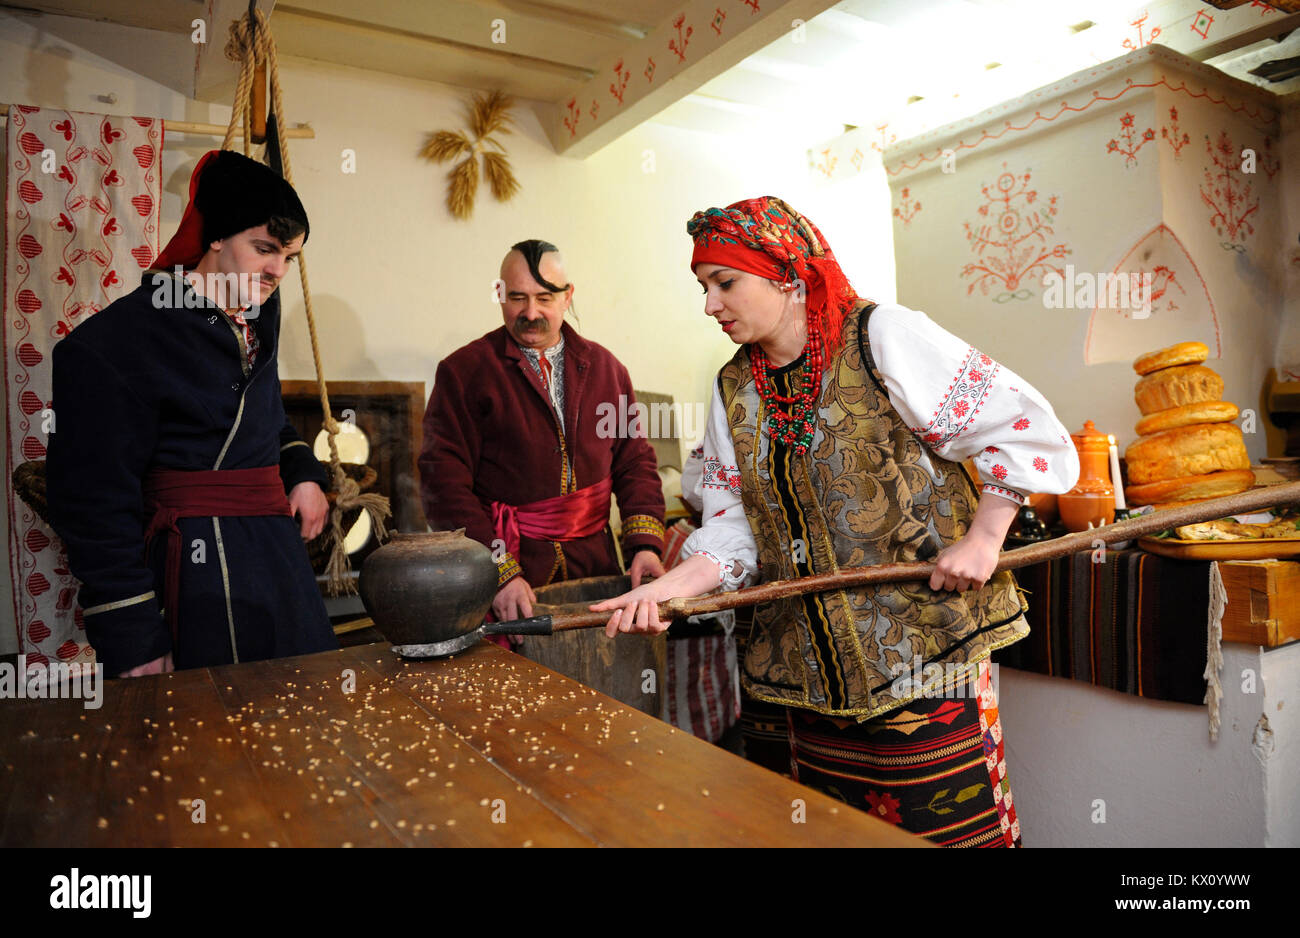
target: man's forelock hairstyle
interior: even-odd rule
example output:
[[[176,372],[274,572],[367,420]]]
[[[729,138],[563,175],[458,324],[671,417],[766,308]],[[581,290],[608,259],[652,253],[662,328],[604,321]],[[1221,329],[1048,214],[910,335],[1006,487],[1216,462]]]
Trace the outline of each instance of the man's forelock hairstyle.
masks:
[[[510,250],[519,252],[525,258],[531,275],[535,281],[549,290],[556,293],[561,293],[567,291],[567,285],[559,286],[545,279],[541,274],[539,265],[543,254],[548,253],[558,253],[559,249],[552,243],[538,239],[531,239],[515,243]]]
[[[305,233],[306,227],[296,219],[280,215],[274,215],[267,220],[266,227],[269,235],[277,240],[283,245],[287,245],[296,238]]]

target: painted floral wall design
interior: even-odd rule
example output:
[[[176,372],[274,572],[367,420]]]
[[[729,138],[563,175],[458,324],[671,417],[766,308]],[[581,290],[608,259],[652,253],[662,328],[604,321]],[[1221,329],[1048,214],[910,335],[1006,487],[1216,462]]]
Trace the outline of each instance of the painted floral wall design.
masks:
[[[1244,243],[1255,230],[1250,218],[1260,210],[1260,202],[1253,192],[1253,183],[1241,172],[1242,150],[1232,142],[1226,131],[1220,131],[1214,142],[1206,135],[1206,151],[1212,165],[1205,167],[1204,182],[1199,189],[1202,201],[1211,211],[1209,223],[1221,237],[1227,237],[1221,244],[1226,249],[1245,253]]]
[[[1035,283],[1050,272],[1065,276],[1057,262],[1071,252],[1063,242],[1052,243],[1054,233],[1053,222],[1059,210],[1056,195],[1050,196],[1045,204],[1039,202],[1037,189],[1030,189],[1031,171],[1015,175],[1003,164],[1003,171],[992,186],[984,185],[980,191],[984,202],[978,208],[979,220],[963,223],[967,239],[976,259],[962,268],[961,277],[970,280],[967,292],[969,296],[978,287],[983,295],[990,295],[990,289],[1003,288],[992,297],[997,302],[1026,299],[1035,294],[1026,284]]]

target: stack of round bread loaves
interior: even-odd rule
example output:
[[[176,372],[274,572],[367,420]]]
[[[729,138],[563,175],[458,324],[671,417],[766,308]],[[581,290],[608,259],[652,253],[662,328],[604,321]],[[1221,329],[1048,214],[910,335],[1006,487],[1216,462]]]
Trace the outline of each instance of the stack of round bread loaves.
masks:
[[[1138,357],[1133,367],[1141,377],[1134,388],[1137,405],[1144,416],[1135,427],[1139,438],[1126,449],[1129,484],[1125,494],[1130,504],[1162,506],[1235,494],[1251,488],[1255,481],[1240,429],[1232,422],[1238,415],[1238,407],[1221,399],[1224,385],[1221,376],[1203,365],[1209,348],[1202,342],[1186,342]]]

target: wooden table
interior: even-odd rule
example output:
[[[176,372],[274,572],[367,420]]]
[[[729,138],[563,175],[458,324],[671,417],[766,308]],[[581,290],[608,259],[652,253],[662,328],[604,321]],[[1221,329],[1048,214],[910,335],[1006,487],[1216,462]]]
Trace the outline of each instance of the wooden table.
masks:
[[[928,842],[725,752],[489,643],[481,643],[457,658],[405,663],[382,643],[320,654],[107,682],[100,710],[85,709],[81,700],[0,700],[0,846],[929,846]]]

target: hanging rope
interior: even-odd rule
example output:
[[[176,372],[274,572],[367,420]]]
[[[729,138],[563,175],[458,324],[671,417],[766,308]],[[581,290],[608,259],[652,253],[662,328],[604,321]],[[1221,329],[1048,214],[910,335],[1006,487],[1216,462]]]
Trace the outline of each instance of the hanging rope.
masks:
[[[359,509],[369,512],[376,537],[381,543],[387,536],[386,520],[391,516],[390,500],[376,493],[361,493],[359,484],[344,473],[338,452],[336,438],[340,428],[331,413],[327,388],[323,374],[304,249],[297,257],[316,378],[329,450],[333,490],[336,496],[328,521],[332,545],[326,571],[330,596],[356,592],[349,574],[352,567],[344,544],[343,520],[348,510]],[[286,127],[275,44],[265,16],[260,10],[253,9],[241,19],[232,22],[225,50],[226,58],[240,63],[240,73],[236,88],[234,106],[222,149],[232,149],[236,131],[242,120],[244,156],[250,155],[251,127],[251,93],[255,73],[259,66],[266,67],[271,89],[271,113],[279,130]],[[276,133],[283,177],[292,186],[293,180],[286,138],[283,133]]]

